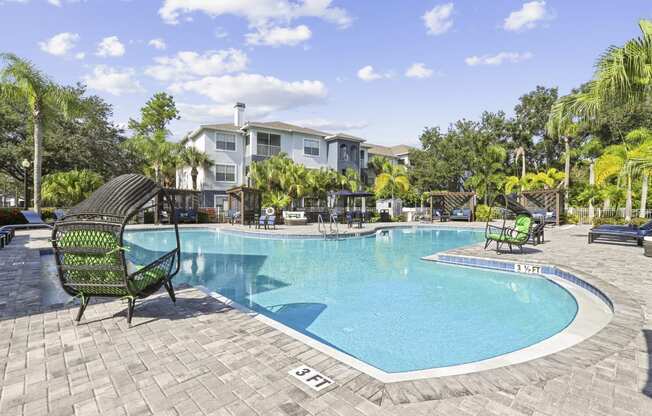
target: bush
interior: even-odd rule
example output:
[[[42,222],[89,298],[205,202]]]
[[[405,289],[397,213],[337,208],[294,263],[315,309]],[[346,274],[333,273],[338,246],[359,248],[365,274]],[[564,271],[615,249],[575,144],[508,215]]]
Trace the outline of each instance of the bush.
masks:
[[[46,222],[53,222],[57,219],[56,218],[54,214],[55,208],[42,208],[41,211],[41,218]]]
[[[593,220],[593,226],[597,226],[606,224],[615,225],[623,225],[627,222],[623,219],[625,218],[615,217],[595,217]]]
[[[565,214],[560,217],[560,219],[561,223],[568,224],[578,224],[579,222],[579,215],[575,214]]]
[[[637,218],[633,218],[630,223],[635,226],[639,227],[645,224],[651,220],[649,218],[645,218],[635,217]]]
[[[490,207],[483,204],[476,205],[475,218],[476,221],[485,221],[497,219],[502,217],[500,213],[500,209],[496,207]]]
[[[198,211],[197,216],[198,223],[202,223],[202,224],[211,222],[210,221],[209,214],[206,212],[202,211]]]
[[[26,222],[25,218],[22,216],[20,208],[0,208],[0,226],[15,224],[25,224]]]

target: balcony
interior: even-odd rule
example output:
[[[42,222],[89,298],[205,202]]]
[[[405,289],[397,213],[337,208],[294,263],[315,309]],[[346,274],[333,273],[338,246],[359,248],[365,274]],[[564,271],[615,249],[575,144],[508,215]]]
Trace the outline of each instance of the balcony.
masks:
[[[257,147],[257,151],[256,155],[259,156],[270,157],[278,154],[282,151],[280,146],[267,145],[263,144],[258,144]]]

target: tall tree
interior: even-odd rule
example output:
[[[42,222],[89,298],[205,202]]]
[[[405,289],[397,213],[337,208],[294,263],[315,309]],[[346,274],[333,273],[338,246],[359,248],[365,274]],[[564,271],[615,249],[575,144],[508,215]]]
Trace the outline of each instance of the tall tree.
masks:
[[[158,92],[140,109],[141,117],[140,121],[130,119],[127,126],[134,131],[137,135],[145,136],[149,136],[158,131],[166,131],[169,123],[173,120],[178,120],[180,116],[173,97],[164,92]]]
[[[0,73],[0,98],[5,101],[19,106],[26,103],[29,109],[29,115],[33,124],[34,153],[33,164],[33,200],[34,210],[40,213],[41,207],[41,194],[44,128],[45,129],[50,117],[59,111],[67,118],[78,111],[80,104],[75,94],[69,89],[62,88],[54,83],[31,63],[12,54],[5,53],[0,55],[5,64]]]
[[[378,197],[389,194],[393,200],[397,193],[406,193],[410,188],[410,184],[405,167],[401,165],[394,165],[387,163],[380,174],[375,179],[374,191]]]
[[[180,154],[180,158],[183,166],[189,166],[191,170],[190,172],[192,181],[192,189],[197,191],[197,184],[198,168],[204,166],[211,166],[215,164],[206,153],[201,151],[194,147],[186,147],[181,150]]]

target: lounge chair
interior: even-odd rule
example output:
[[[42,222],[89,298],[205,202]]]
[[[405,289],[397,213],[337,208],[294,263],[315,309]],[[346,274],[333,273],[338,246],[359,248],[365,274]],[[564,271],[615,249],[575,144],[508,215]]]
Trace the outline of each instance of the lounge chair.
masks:
[[[639,227],[624,225],[612,225],[606,224],[590,229],[588,237],[588,243],[590,244],[598,240],[606,240],[606,242],[626,242],[631,241],[636,242],[639,246],[643,245],[644,237],[652,235],[652,221],[649,222]]]
[[[467,208],[461,209],[462,208],[457,208],[452,210],[450,217],[451,220],[460,220],[471,221],[472,214],[471,209]]]
[[[33,211],[27,210],[25,211],[21,211],[21,213],[27,222],[27,224],[17,224],[7,225],[0,228],[0,232],[11,229],[13,234],[13,230],[20,229],[24,229],[47,228],[52,229],[52,226],[48,224],[43,221],[40,215]]]
[[[257,230],[258,229],[260,228],[264,228],[266,229],[267,222],[267,218],[266,215],[260,215],[258,222],[256,225]]]
[[[177,218],[178,222],[197,222],[197,213],[194,209],[190,209],[188,210],[178,210],[176,211],[177,215]]]
[[[536,218],[532,227],[531,237],[531,241],[533,245],[541,244],[545,241],[545,237],[544,233],[546,224],[545,221],[537,221]]]
[[[523,252],[523,245],[527,243],[532,237],[532,232],[533,219],[531,215],[523,213],[516,215],[515,223],[514,227],[499,227],[489,224],[486,226],[485,235],[486,240],[485,245],[486,250],[492,241],[496,241],[496,251],[499,251],[502,244],[507,244],[511,253],[513,246],[519,247],[520,251]]]
[[[273,227],[273,229],[277,229],[275,227],[275,220],[276,216],[274,215],[269,215],[271,216],[267,217],[267,223],[265,228],[268,229],[268,227]]]

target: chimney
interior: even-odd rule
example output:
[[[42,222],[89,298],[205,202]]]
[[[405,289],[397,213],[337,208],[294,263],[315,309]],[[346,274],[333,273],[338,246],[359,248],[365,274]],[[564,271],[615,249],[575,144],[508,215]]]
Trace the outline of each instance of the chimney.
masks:
[[[237,127],[242,127],[244,126],[244,122],[245,104],[239,102],[235,104],[234,109],[234,125]]]

